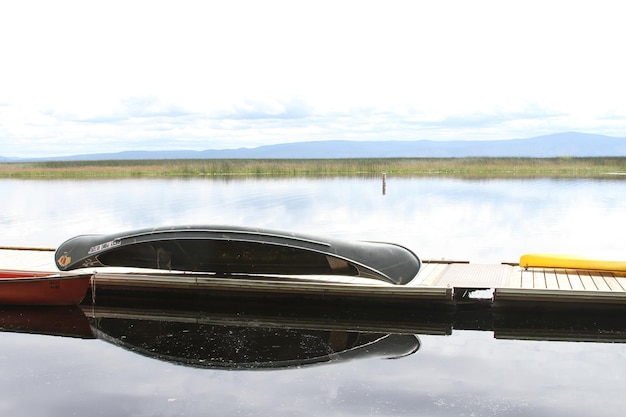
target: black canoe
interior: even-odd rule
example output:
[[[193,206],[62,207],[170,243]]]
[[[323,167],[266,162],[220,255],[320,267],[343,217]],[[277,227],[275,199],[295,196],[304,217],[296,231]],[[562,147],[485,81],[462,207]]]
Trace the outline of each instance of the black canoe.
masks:
[[[92,267],[128,267],[212,273],[218,276],[229,276],[241,274],[256,275],[335,275],[371,278],[395,284],[406,284],[416,276],[421,264],[419,258],[411,251],[399,245],[390,243],[347,241],[265,229],[219,226],[179,226],[153,228],[108,235],[82,235],[67,240],[56,250],[55,259],[58,268],[63,271]]]

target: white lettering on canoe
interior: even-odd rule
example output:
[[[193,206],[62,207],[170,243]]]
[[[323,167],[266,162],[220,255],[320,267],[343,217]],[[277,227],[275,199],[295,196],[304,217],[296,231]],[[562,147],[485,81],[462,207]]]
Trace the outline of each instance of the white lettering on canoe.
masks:
[[[122,242],[118,239],[115,240],[107,242],[94,246],[89,249],[88,254],[91,254],[99,252],[112,247],[119,246]]]

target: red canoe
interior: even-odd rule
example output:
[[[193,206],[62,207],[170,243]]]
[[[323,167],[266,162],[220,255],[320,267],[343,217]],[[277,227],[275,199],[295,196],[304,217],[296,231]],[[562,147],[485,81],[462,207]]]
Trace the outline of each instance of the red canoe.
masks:
[[[0,274],[0,305],[77,305],[83,300],[91,282],[92,274],[60,274],[40,272],[2,270]]]

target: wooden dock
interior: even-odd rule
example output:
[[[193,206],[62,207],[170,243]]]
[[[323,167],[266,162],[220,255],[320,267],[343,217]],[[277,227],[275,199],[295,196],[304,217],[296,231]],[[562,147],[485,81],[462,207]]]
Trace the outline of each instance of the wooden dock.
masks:
[[[445,286],[457,289],[493,289],[494,302],[547,303],[577,303],[623,305],[626,307],[626,273],[620,272],[543,268],[531,268],[525,269],[513,264],[498,264],[444,263],[426,263],[416,278],[419,285]]]
[[[113,293],[135,295],[148,292],[166,295],[200,293],[215,295],[275,297],[306,297],[360,301],[405,302],[430,305],[435,304],[453,305],[458,302],[471,300],[471,294],[478,290],[490,290],[489,297],[494,305],[535,306],[539,304],[578,306],[583,305],[599,305],[615,307],[626,307],[626,273],[597,271],[536,268],[524,269],[514,264],[479,264],[451,261],[424,261],[421,270],[415,279],[405,286],[396,286],[355,278],[327,279],[317,282],[302,280],[287,280],[274,277],[236,277],[232,278],[216,277],[209,274],[176,274],[165,271],[144,272],[108,269],[94,269],[96,294]],[[0,269],[56,272],[53,249],[0,247]]]

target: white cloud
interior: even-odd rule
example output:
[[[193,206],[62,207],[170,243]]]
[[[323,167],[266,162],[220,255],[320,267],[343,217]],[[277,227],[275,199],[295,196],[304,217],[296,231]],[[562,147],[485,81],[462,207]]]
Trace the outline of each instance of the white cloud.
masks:
[[[153,143],[169,148],[184,146],[203,149],[207,140],[222,147],[256,146],[269,143],[324,139],[485,139],[525,137],[562,130],[579,130],[620,136],[626,125],[625,84],[621,81],[626,65],[620,53],[626,30],[621,21],[621,4],[615,1],[583,2],[395,2],[288,2],[282,1],[184,2],[109,2],[99,5],[67,0],[51,3],[35,0],[0,5],[0,38],[11,41],[2,43],[3,65],[0,71],[0,154],[9,156],[37,152],[66,155],[67,147],[85,152],[101,151],[95,144],[147,148]],[[31,148],[31,144],[50,143],[50,148]]]

